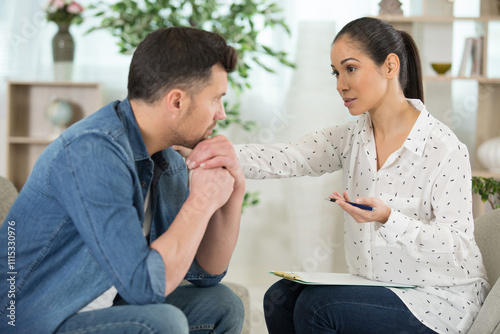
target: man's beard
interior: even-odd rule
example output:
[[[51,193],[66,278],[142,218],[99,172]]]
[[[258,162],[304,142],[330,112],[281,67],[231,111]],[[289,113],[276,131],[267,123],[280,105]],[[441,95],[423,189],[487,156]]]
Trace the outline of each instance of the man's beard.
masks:
[[[216,127],[217,123],[218,122],[214,121],[209,128],[206,129],[203,134],[198,138],[193,139],[191,140],[187,139],[185,135],[185,131],[182,129],[178,132],[176,128],[174,135],[173,133],[174,142],[175,145],[179,145],[190,148],[190,149],[194,149],[195,146],[202,141],[207,139],[208,137],[206,136],[207,132]],[[191,115],[196,106],[197,105],[191,105],[186,114],[187,119],[193,119],[192,115]]]
[[[190,140],[182,136],[182,134],[181,134],[176,131],[174,135],[175,140],[173,141],[175,145],[178,145],[186,147],[192,149],[199,143],[207,139],[205,135],[209,130],[213,128],[213,126],[211,127],[205,131],[204,135],[194,139]]]

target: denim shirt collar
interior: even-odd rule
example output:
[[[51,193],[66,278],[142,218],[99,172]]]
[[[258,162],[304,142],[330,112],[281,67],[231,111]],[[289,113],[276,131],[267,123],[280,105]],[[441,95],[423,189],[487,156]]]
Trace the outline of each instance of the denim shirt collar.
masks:
[[[145,144],[136,119],[131,106],[128,98],[127,98],[120,102],[116,109],[117,114],[123,124],[128,137],[135,161],[149,159],[150,157]]]

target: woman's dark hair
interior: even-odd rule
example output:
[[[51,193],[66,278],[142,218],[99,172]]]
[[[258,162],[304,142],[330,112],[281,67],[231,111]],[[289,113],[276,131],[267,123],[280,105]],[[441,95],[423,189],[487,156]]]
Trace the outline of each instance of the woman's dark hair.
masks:
[[[379,66],[383,64],[390,53],[394,53],[399,57],[400,63],[400,67],[399,82],[406,98],[420,99],[423,103],[424,100],[421,63],[418,49],[416,44],[412,37],[406,32],[396,30],[393,26],[386,22],[375,18],[364,17],[352,21],[342,28],[335,38],[333,44],[341,37],[345,35],[349,40],[355,42],[361,49],[365,53]]]
[[[185,27],[170,27],[157,30],[149,34],[139,45],[134,53],[130,67],[128,81],[128,98],[142,100],[151,104],[163,97],[165,93],[174,88],[180,88],[185,90],[190,94],[195,94],[201,90],[211,77],[211,67],[219,62],[229,74],[235,69],[237,60],[237,53],[234,48],[228,46],[224,38],[217,34],[198,29]]]

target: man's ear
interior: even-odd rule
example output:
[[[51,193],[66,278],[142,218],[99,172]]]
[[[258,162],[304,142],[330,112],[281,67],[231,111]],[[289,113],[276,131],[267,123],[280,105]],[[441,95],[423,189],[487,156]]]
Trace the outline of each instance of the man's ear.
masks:
[[[388,78],[393,78],[397,75],[399,74],[400,62],[399,58],[396,54],[392,53],[390,53],[386,58],[385,65],[384,63],[385,67],[386,74]]]
[[[188,107],[189,103],[189,98],[187,92],[178,88],[174,88],[167,93],[163,98],[162,103],[166,109],[173,117],[177,117],[182,114],[183,111]]]

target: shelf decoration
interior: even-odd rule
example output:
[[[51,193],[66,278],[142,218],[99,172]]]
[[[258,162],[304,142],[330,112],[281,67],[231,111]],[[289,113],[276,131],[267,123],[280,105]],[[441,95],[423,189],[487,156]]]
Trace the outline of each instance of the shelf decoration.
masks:
[[[479,161],[491,172],[496,173],[500,173],[500,137],[496,137],[486,141],[480,145],[477,152]]]
[[[452,64],[450,63],[431,63],[431,65],[435,72],[439,75],[445,75],[451,68]]]
[[[379,15],[403,15],[403,12],[401,8],[402,4],[399,0],[381,0],[379,4]]]
[[[67,101],[55,98],[52,102],[50,102],[45,111],[45,115],[54,128],[51,138],[55,138],[61,134],[62,132],[71,121],[73,119],[74,111],[70,103]]]
[[[47,20],[56,23],[58,26],[58,30],[52,40],[52,46],[54,66],[54,76],[55,80],[71,80],[72,76],[75,44],[74,40],[69,31],[70,24],[79,24],[83,21],[81,14],[83,11],[83,6],[72,0],[50,0],[46,6]]]
[[[54,80],[71,80],[72,76],[73,65],[74,55],[74,41],[69,31],[69,24],[58,24],[58,32],[54,36],[52,40],[52,46],[54,66]]]
[[[463,53],[460,67],[458,75],[467,77],[472,76],[479,76],[483,75],[483,67],[482,60],[483,56],[484,40],[484,36],[480,36],[478,37],[469,37],[465,40]]]

